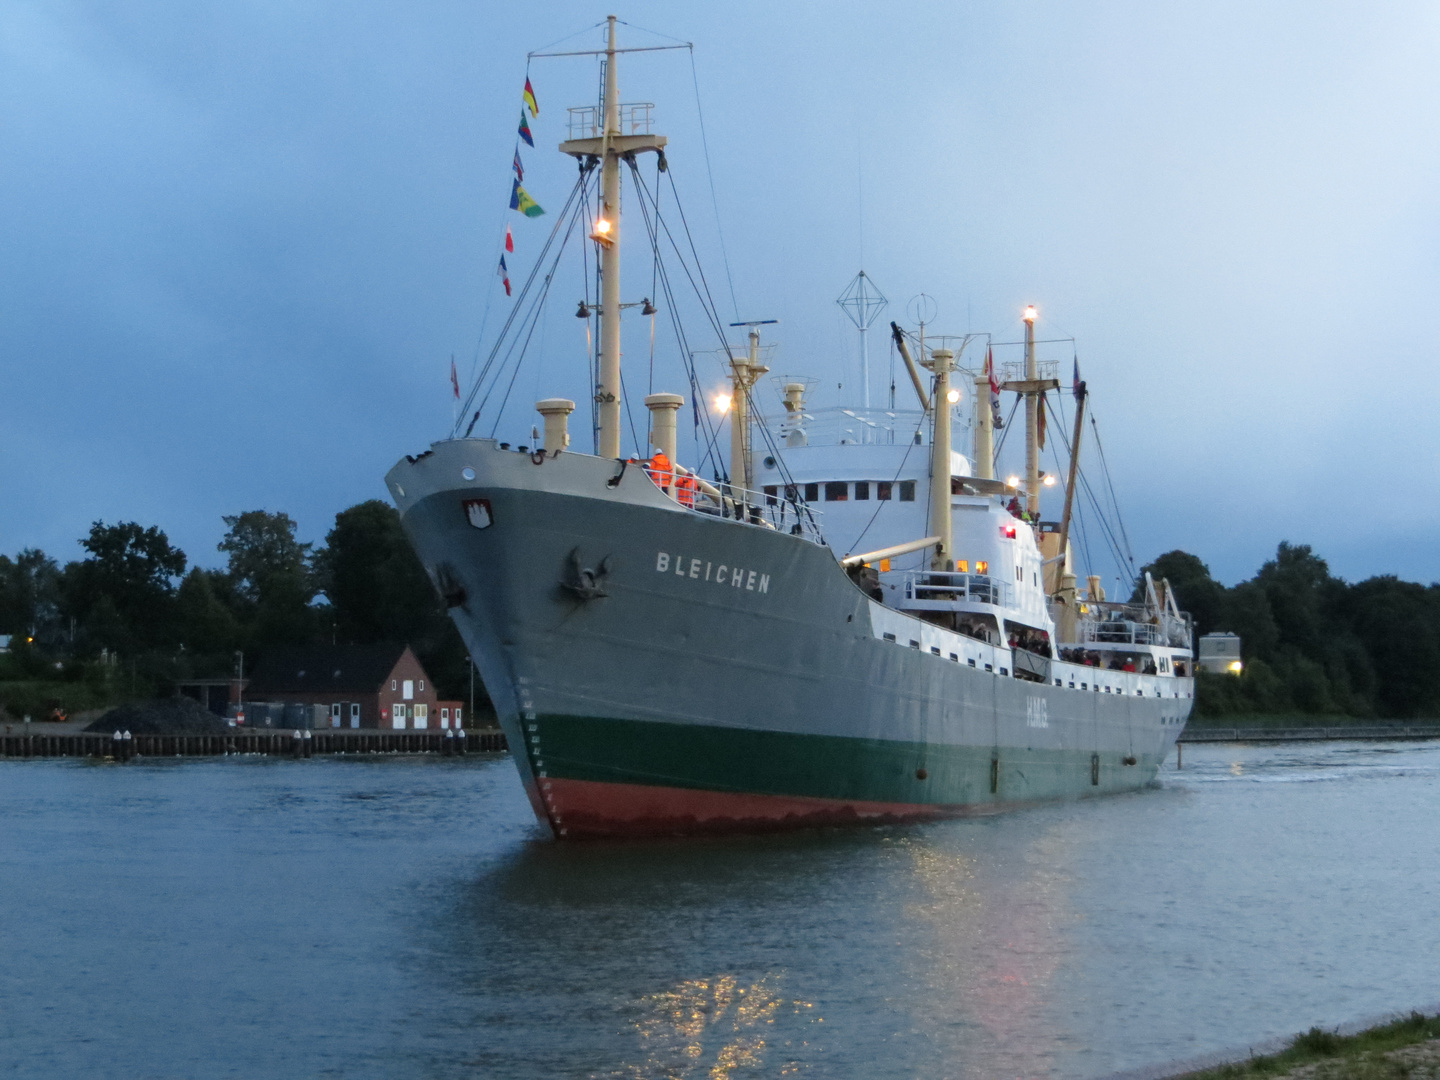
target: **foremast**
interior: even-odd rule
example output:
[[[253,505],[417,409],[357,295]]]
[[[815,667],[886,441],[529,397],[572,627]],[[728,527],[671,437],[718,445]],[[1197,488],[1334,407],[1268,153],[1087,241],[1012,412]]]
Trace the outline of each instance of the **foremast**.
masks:
[[[592,163],[598,161],[601,171],[601,208],[589,237],[600,247],[601,292],[599,369],[595,392],[598,425],[596,453],[601,457],[620,458],[622,402],[620,314],[621,161],[646,150],[662,154],[667,138],[646,133],[625,134],[622,125],[622,110],[618,95],[617,55],[627,50],[617,49],[616,16],[607,16],[604,87],[597,133],[590,137],[567,140],[560,145],[561,152]]]

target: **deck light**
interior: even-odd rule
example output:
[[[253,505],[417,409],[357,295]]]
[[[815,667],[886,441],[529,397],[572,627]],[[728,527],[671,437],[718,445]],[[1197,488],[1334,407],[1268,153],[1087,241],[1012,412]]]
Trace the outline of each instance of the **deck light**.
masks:
[[[947,393],[946,398],[948,402],[952,405],[956,404],[960,400],[961,394],[959,390],[952,387]]]
[[[608,245],[615,243],[612,233],[613,225],[607,219],[601,217],[596,220],[595,225],[590,235],[591,240]]]
[[[721,393],[716,395],[714,399],[714,403],[717,410],[722,415],[728,412],[732,403],[732,397],[728,394]]]
[[[1043,479],[1043,486],[1052,487],[1056,484],[1056,479],[1054,475],[1050,474],[1046,474]]]
[[[1037,315],[1037,310],[1034,305],[1028,305],[1024,310],[1022,318],[1026,322],[1032,324],[1036,321]]]
[[[1007,486],[1013,488],[1018,488],[1020,482],[1018,476],[1012,475],[1006,479]]]

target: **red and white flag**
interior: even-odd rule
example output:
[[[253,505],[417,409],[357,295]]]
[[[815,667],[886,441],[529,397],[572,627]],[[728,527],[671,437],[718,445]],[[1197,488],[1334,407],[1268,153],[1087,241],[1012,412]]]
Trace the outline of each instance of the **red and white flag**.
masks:
[[[513,254],[514,250],[513,238],[510,227],[507,223],[505,238],[505,250]]]

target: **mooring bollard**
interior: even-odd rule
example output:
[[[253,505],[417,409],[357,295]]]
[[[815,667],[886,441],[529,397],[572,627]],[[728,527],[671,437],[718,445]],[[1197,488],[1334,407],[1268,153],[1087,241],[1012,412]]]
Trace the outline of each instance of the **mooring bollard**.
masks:
[[[461,728],[456,731],[456,753],[463,756],[467,751],[467,737],[465,729]]]
[[[119,762],[123,760],[122,754],[124,746],[122,733],[117,728],[112,737],[110,755],[114,761]]]
[[[453,731],[448,730],[444,733],[443,750],[443,756],[449,757],[453,755],[455,750],[455,740]]]
[[[303,756],[308,759],[312,756],[312,748],[313,736],[310,730],[303,731]]]
[[[298,759],[302,757],[303,753],[303,740],[301,731],[295,729],[292,734],[291,749],[293,758]]]
[[[129,761],[134,755],[134,741],[132,733],[129,730],[123,731],[122,742],[123,749],[121,759],[123,761]]]

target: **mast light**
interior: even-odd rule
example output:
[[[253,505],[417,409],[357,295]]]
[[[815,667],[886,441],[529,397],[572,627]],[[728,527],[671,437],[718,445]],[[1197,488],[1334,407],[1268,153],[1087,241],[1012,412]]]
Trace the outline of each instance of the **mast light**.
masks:
[[[1049,487],[1055,486],[1056,482],[1056,477],[1052,474],[1046,474],[1043,479],[1044,486]]]
[[[718,412],[723,415],[729,411],[732,403],[732,397],[728,394],[721,393],[716,395],[714,399],[715,406]]]
[[[609,246],[615,242],[612,234],[613,226],[611,222],[602,216],[596,220],[594,228],[590,234],[590,239]]]
[[[1036,321],[1037,315],[1037,308],[1033,305],[1028,305],[1024,310],[1022,318],[1026,322],[1032,324]]]
[[[1007,478],[1006,483],[1009,488],[1018,488],[1020,484],[1019,476],[1012,475]]]
[[[959,390],[952,387],[947,393],[946,398],[949,403],[953,405],[960,401],[961,394]]]

